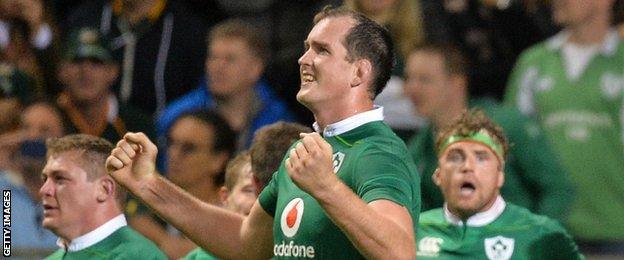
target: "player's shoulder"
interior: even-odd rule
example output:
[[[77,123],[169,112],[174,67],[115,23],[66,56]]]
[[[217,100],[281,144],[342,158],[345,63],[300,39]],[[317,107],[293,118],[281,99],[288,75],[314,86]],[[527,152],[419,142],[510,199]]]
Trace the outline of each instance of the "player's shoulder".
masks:
[[[507,204],[507,209],[509,213],[506,219],[511,220],[517,223],[506,223],[511,225],[520,226],[527,226],[536,234],[566,233],[566,231],[558,221],[546,216],[533,213],[527,209],[513,204]]]
[[[125,227],[120,230],[117,238],[118,240],[118,244],[110,253],[115,256],[114,259],[135,259],[139,258],[144,259],[167,259],[166,255],[150,240],[145,237],[131,228],[129,227]]]
[[[51,260],[62,259],[64,254],[64,250],[63,249],[59,249],[55,251],[55,252],[48,256],[43,259],[47,260]]]
[[[445,220],[443,208],[436,208],[427,211],[421,212],[419,218],[419,226],[425,227],[426,226],[437,226],[446,225],[446,220]]]
[[[407,153],[407,147],[404,141],[395,134],[387,125],[383,124],[375,124],[368,127],[373,128],[370,132],[371,134],[364,137],[357,141],[353,144],[353,148],[365,152],[382,152],[390,154],[398,155],[402,155]]]

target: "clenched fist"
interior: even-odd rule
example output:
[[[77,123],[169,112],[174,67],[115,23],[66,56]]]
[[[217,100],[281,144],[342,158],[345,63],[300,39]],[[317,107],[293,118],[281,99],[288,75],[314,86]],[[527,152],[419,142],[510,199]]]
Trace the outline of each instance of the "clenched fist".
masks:
[[[300,134],[302,140],[290,152],[289,157],[285,163],[288,174],[295,184],[301,189],[305,191],[314,197],[316,197],[322,193],[329,190],[340,181],[333,171],[332,149],[331,145],[324,140],[318,133]]]
[[[118,183],[127,188],[137,185],[144,181],[157,176],[155,169],[155,163],[157,152],[157,148],[144,133],[127,133],[117,144],[106,161],[106,167],[109,173]]]

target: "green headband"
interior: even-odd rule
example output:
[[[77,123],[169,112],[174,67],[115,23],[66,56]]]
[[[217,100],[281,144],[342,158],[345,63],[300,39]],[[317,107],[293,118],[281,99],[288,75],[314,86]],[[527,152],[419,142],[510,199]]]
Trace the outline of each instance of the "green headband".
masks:
[[[440,157],[448,146],[454,143],[462,141],[470,141],[477,142],[483,144],[487,146],[497,155],[501,162],[504,161],[503,151],[503,147],[500,143],[495,141],[492,137],[485,129],[481,129],[481,130],[472,134],[468,136],[454,135],[450,136],[440,147],[438,153]]]

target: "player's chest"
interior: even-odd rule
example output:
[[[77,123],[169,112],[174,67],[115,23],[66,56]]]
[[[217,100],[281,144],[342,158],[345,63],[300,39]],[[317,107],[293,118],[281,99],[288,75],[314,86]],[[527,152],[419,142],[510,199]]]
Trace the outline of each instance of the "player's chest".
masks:
[[[454,230],[456,231],[434,232],[424,232],[418,236],[417,249],[419,258],[427,259],[429,257],[437,258],[462,259],[470,258],[475,259],[526,259],[529,246],[533,240],[526,233],[516,232],[494,232],[483,230]]]

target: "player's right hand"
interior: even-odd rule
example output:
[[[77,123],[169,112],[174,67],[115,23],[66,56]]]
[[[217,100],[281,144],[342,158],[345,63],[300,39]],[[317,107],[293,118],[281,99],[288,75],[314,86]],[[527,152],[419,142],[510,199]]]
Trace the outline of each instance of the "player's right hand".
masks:
[[[155,169],[155,164],[157,152],[157,148],[144,133],[132,133],[128,132],[117,144],[106,161],[106,167],[108,172],[118,183],[127,188],[144,181],[157,176]]]

